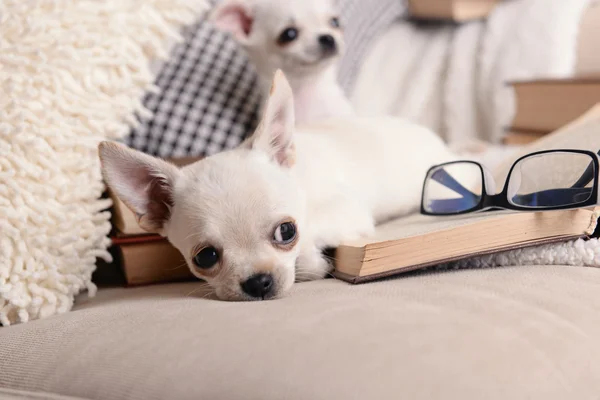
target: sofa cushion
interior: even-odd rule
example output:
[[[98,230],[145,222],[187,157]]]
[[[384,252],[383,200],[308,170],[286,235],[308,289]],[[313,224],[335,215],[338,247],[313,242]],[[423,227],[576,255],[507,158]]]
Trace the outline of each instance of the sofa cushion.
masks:
[[[84,398],[67,396],[59,395],[53,393],[43,392],[34,392],[17,390],[5,389],[0,388],[0,399],[5,400],[89,400]]]
[[[73,312],[47,319],[0,329],[0,387],[53,393],[95,399],[443,399],[597,399],[600,387],[600,269],[554,266],[517,267],[413,274],[399,279],[354,286],[333,279],[296,285],[288,297],[270,302],[231,303],[212,300],[199,282],[138,288],[101,290],[95,299],[81,299]]]

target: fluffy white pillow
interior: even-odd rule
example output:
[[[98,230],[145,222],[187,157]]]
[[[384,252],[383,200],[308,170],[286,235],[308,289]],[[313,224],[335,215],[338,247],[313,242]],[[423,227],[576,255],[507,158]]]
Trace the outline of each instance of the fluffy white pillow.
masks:
[[[149,64],[166,56],[170,47],[179,37],[179,28],[194,21],[208,9],[205,0],[46,0],[42,1],[1,0],[0,7],[0,322],[3,326],[70,311],[76,294],[85,289],[92,295],[96,291],[91,279],[97,257],[108,259],[109,212],[104,211],[111,203],[99,199],[104,189],[100,173],[96,144],[104,138],[122,138],[136,122],[136,115],[147,115],[140,102],[144,92],[152,88],[153,77]]]

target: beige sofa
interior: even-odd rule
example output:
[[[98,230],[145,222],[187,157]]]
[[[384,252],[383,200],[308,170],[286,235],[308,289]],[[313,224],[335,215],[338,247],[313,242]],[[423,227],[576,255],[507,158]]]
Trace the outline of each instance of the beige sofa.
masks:
[[[226,303],[207,298],[196,282],[129,289],[115,288],[100,290],[96,299],[81,298],[72,313],[0,330],[0,388],[0,398],[99,399],[389,399],[560,399],[597,400],[600,394],[600,269],[559,266],[519,267],[453,271],[431,274],[417,274],[387,281],[354,286],[332,279],[299,285],[283,300],[248,303]]]

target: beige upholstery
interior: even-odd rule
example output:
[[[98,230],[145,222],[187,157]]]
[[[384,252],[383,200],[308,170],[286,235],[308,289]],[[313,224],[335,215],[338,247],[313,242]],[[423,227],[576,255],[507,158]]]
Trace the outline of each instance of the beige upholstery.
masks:
[[[3,400],[88,400],[80,397],[64,396],[55,394],[47,392],[33,392],[29,391],[19,390],[4,389],[0,388],[0,399]]]
[[[468,270],[429,274],[415,274],[404,278],[355,286],[331,280],[296,285],[290,296],[280,300],[250,303],[228,303],[202,298],[206,292],[189,293],[200,286],[196,282],[140,288],[101,290],[96,299],[83,299],[72,313],[0,330],[0,387],[54,393],[90,399],[438,399],[560,399],[597,400],[600,392],[600,269],[555,266],[523,267]]]

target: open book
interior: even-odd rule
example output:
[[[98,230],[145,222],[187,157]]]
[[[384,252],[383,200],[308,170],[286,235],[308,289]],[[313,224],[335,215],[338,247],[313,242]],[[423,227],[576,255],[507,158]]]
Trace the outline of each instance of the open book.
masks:
[[[500,251],[591,236],[597,231],[597,222],[600,215],[600,207],[596,208],[539,212],[522,212],[498,211],[439,217],[420,215],[412,215],[380,225],[373,237],[339,246],[335,253],[335,276],[343,280],[357,283],[452,261]],[[515,160],[521,156],[538,150],[566,148],[586,149],[596,152],[600,149],[600,105],[596,105],[581,117],[555,132],[523,148],[492,172],[499,187],[503,185],[509,169]]]

